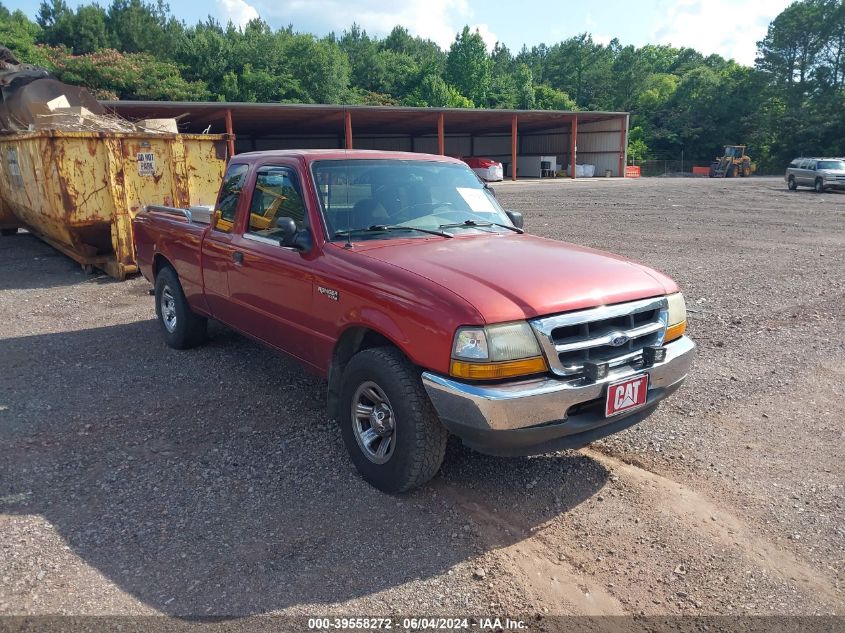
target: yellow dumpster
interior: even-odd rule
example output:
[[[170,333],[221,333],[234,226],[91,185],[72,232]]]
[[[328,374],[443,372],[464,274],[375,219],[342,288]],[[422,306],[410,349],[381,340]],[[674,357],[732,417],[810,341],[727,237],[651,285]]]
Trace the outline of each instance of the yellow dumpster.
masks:
[[[14,234],[20,226],[20,223],[7,205],[3,201],[0,197],[0,234],[5,236]]]
[[[226,164],[226,137],[222,135],[199,135],[41,130],[0,136],[0,223],[4,207],[10,209],[19,223],[90,271],[96,266],[118,280],[136,271],[130,220],[145,206],[152,204],[181,207],[214,204]]]

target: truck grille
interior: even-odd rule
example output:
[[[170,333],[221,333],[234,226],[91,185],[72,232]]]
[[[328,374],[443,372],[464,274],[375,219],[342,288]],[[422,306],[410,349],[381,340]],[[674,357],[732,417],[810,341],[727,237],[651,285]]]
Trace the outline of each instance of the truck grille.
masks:
[[[621,304],[606,306],[535,319],[530,322],[535,331],[542,346],[551,370],[557,375],[572,376],[582,373],[585,362],[608,362],[611,367],[640,361],[644,347],[662,344],[668,318],[668,304],[665,296]]]

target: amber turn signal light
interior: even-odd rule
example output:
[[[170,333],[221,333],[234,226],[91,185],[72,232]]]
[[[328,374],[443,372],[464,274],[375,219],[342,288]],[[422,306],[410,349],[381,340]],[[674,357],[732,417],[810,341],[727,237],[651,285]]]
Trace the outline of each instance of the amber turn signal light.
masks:
[[[664,339],[664,343],[668,343],[681,337],[684,333],[686,329],[686,320],[679,323],[668,327],[665,334]]]
[[[454,377],[475,380],[489,380],[542,373],[547,371],[547,366],[544,358],[539,356],[520,360],[490,363],[472,363],[455,360],[451,361],[450,373]]]

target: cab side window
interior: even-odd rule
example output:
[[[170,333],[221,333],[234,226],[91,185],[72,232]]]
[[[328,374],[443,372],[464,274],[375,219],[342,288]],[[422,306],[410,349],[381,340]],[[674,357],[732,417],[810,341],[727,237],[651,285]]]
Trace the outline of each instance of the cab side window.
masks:
[[[306,228],[308,224],[306,211],[296,174],[291,168],[277,166],[265,166],[258,169],[250,210],[248,232],[260,236],[274,239],[281,236],[281,232],[275,224],[279,218],[288,217],[293,219],[298,231]]]
[[[248,170],[248,166],[244,164],[232,164],[227,168],[215,210],[217,217],[214,229],[229,234],[233,229],[236,211]]]

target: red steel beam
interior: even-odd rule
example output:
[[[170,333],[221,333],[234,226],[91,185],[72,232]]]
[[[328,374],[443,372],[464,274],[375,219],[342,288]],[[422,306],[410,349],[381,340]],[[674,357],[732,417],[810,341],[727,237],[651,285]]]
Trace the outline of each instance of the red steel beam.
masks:
[[[349,150],[353,150],[352,123],[351,116],[351,112],[347,111],[345,113],[345,149]]]
[[[577,165],[576,160],[577,156],[577,135],[578,119],[577,115],[573,115],[571,123],[570,136],[570,160],[571,178],[576,179],[576,169]]]
[[[513,114],[511,124],[511,134],[512,138],[511,149],[511,155],[512,161],[511,163],[512,181],[517,181],[517,150],[518,140],[517,136],[518,132],[518,116]]]
[[[441,155],[445,155],[445,118],[444,113],[440,112],[438,116],[437,124],[438,144],[438,153]]]
[[[225,120],[227,139],[227,146],[229,157],[230,158],[235,155],[235,139],[233,127],[232,113],[230,108],[225,110]]]

